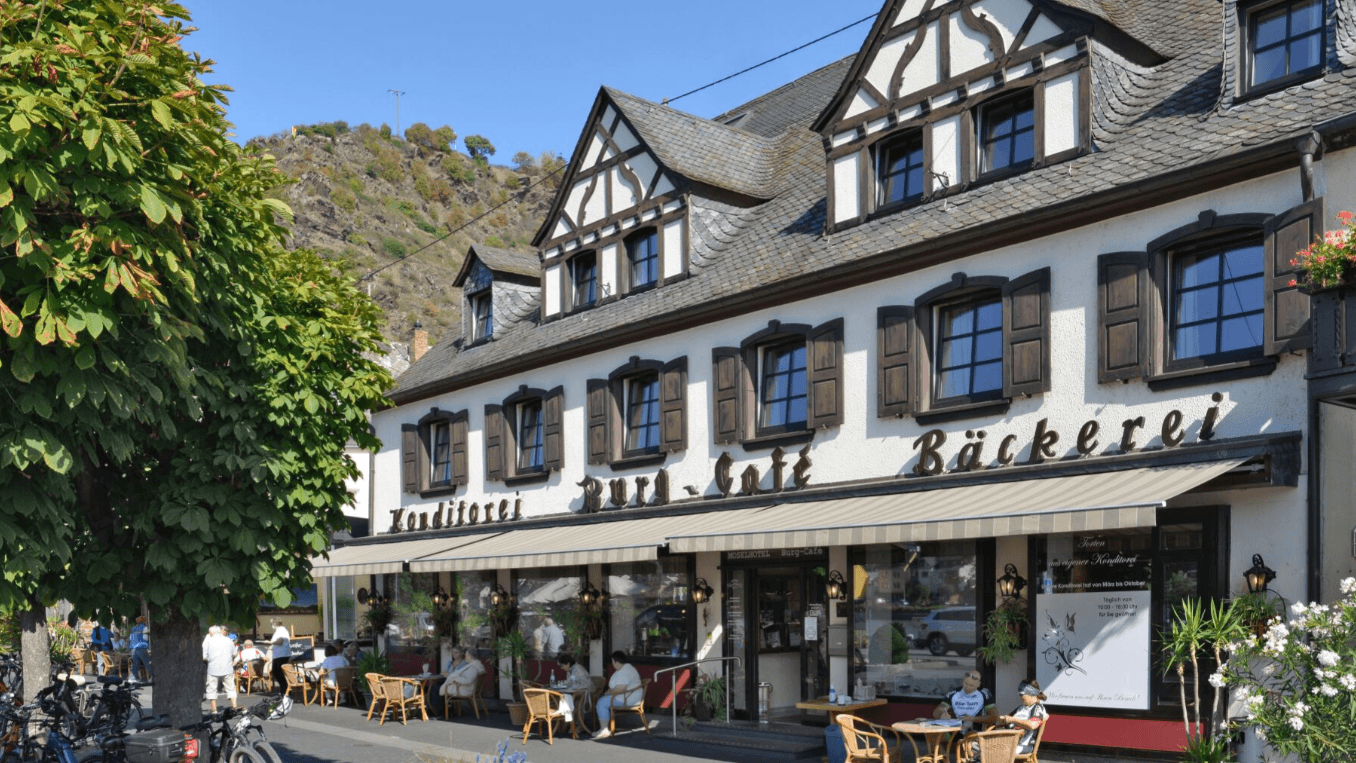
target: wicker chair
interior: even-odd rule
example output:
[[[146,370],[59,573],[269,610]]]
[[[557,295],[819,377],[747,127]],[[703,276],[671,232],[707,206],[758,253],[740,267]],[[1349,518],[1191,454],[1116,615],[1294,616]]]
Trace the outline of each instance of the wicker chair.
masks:
[[[1023,732],[1015,729],[1005,729],[978,732],[967,734],[957,742],[954,755],[956,761],[960,762],[971,759],[971,744],[977,745],[979,763],[1015,763],[1017,747]]]
[[[303,703],[309,706],[311,699],[311,688],[303,671],[299,666],[292,664],[283,664],[282,669],[286,684],[283,693],[290,695],[294,689],[301,689]]]
[[[244,663],[244,672],[238,674],[237,683],[239,690],[246,694],[251,694],[255,684],[259,684],[266,691],[271,691],[271,679],[265,669],[265,660],[260,659]]]
[[[428,721],[427,709],[425,704],[422,684],[414,680],[392,676],[380,676],[384,705],[380,725],[384,725],[387,711],[394,713],[395,709],[400,709],[402,725],[406,725],[410,709],[417,708],[423,721]],[[410,696],[406,696],[406,687],[413,687]]]
[[[840,728],[848,763],[889,763],[900,760],[899,748],[902,743],[898,732],[890,728],[871,723],[848,713],[836,714],[835,719]],[[886,741],[882,732],[889,731],[895,738],[894,752]],[[911,738],[910,743],[914,749],[914,759],[918,758],[918,749]]]
[[[1045,731],[1050,722],[1050,718],[1046,718],[1037,729],[1032,750],[1028,753],[1022,753],[1018,752],[1015,756],[1015,760],[1019,763],[1039,763],[1037,756],[1038,751]]]
[[[373,714],[379,703],[385,704],[385,695],[382,680],[385,677],[378,673],[373,672],[365,674],[365,678],[368,683],[369,690],[372,695],[372,700],[366,720],[370,721]],[[383,712],[383,724],[384,722],[384,710]]]
[[[317,682],[317,687],[321,706],[325,705],[327,693],[334,693],[334,707],[338,708],[340,696],[346,693],[350,696],[355,706],[360,703],[355,685],[356,675],[356,667],[343,667],[321,670]],[[333,683],[325,680],[332,675]]]
[[[525,745],[534,723],[541,722],[546,728],[549,744],[553,744],[554,723],[565,720],[561,703],[563,695],[559,692],[543,688],[525,688],[522,693],[530,716],[523,727],[523,741]],[[571,723],[572,737],[578,739],[575,724]]]
[[[471,695],[467,696],[448,694],[444,694],[444,720],[450,719],[450,710],[454,705],[458,716],[462,715],[461,703],[468,703],[472,708],[477,720],[480,720],[482,708],[488,716],[488,710],[483,698],[485,682],[485,676],[481,675],[476,681]],[[443,688],[446,689],[446,683]]]
[[[634,713],[638,715],[645,733],[649,734],[649,725],[645,716],[644,705],[649,686],[652,681],[650,677],[641,680],[640,698],[636,705],[630,706],[613,706],[609,721],[609,732],[615,732],[615,726],[617,715],[624,713]]]

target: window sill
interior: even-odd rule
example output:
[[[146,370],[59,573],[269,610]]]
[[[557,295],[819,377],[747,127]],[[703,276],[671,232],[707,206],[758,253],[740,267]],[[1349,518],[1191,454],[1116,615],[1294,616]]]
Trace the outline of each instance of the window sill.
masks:
[[[430,487],[420,491],[419,494],[422,498],[430,498],[448,495],[453,495],[456,493],[458,486],[450,484],[448,485],[441,485]]]
[[[1199,385],[1214,384],[1219,382],[1264,376],[1271,374],[1279,363],[1275,357],[1264,357],[1243,361],[1213,365],[1199,368],[1155,375],[1146,381],[1152,391],[1164,391]]]
[[[1245,102],[1281,91],[1294,86],[1322,77],[1325,73],[1325,67],[1321,66],[1303,70],[1247,88],[1238,99],[1239,103]]]
[[[609,467],[614,471],[621,471],[636,468],[654,466],[662,464],[667,460],[667,453],[644,453],[615,459],[609,462]]]
[[[1010,406],[1011,401],[1007,398],[968,403],[936,408],[922,413],[915,414],[914,419],[919,425],[928,425],[944,423],[969,418],[975,418],[1006,414]]]
[[[538,483],[547,481],[550,477],[550,472],[543,470],[514,475],[503,480],[506,486],[513,486]]]
[[[778,446],[796,445],[812,441],[816,432],[807,428],[806,430],[777,434],[772,434],[746,439],[741,443],[745,451],[769,450]]]

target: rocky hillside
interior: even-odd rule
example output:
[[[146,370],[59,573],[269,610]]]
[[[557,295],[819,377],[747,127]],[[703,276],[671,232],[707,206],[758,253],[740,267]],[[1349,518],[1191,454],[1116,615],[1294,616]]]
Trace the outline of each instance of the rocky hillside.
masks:
[[[393,136],[389,128],[363,125],[350,129],[343,121],[299,128],[297,133],[254,139],[249,143],[275,156],[279,168],[292,182],[281,185],[274,192],[294,209],[292,245],[316,250],[353,278],[382,308],[386,316],[385,335],[393,350],[385,363],[398,372],[407,364],[407,347],[416,319],[429,331],[431,344],[460,333],[461,293],[451,286],[469,245],[480,242],[499,247],[527,247],[551,200],[564,162],[558,156],[517,154],[510,168],[489,163],[494,147],[482,136],[466,136],[466,152],[456,150],[457,136],[448,126],[433,130],[419,123],[408,127],[403,140]],[[360,279],[383,265],[391,265],[373,278]],[[427,245],[425,250],[397,263],[400,258]]]

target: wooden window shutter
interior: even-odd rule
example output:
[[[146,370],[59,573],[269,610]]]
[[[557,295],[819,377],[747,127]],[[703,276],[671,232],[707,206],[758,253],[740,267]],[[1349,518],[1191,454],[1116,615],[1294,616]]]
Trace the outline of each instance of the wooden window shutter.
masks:
[[[1098,381],[1102,383],[1146,376],[1152,347],[1149,332],[1149,255],[1145,252],[1124,252],[1098,255]]]
[[[1273,355],[1312,347],[1309,295],[1296,286],[1290,286],[1290,281],[1298,278],[1300,268],[1289,264],[1298,252],[1306,248],[1323,234],[1323,201],[1320,197],[1268,219],[1264,224],[1264,314],[1265,354]]]
[[[713,349],[713,428],[714,442],[718,444],[735,443],[742,439],[740,392],[742,388],[742,358],[739,348],[719,347]]]
[[[908,306],[882,306],[877,312],[878,417],[901,417],[913,413],[913,376],[915,372],[913,327],[914,309]]]
[[[609,432],[608,409],[610,405],[610,389],[608,380],[592,379],[587,381],[586,419],[588,463],[592,465],[600,465],[609,463],[611,454]]]
[[[839,426],[843,423],[843,319],[839,318],[820,325],[810,331],[808,345],[808,375],[809,397],[807,415],[807,427],[812,429]]]
[[[1046,267],[1016,278],[1004,285],[1002,291],[1004,338],[1005,344],[1003,362],[1003,394],[1007,397],[1038,394],[1050,390],[1050,315],[1049,304],[1050,268]]]
[[[687,358],[685,356],[665,364],[661,370],[659,379],[660,393],[660,448],[662,452],[679,452],[685,450],[687,446],[686,392],[687,380]]]
[[[564,389],[562,385],[547,392],[542,401],[543,423],[543,467],[549,471],[557,471],[563,469],[563,417]]]
[[[502,481],[508,476],[506,472],[504,443],[505,437],[505,425],[504,410],[502,406],[497,404],[490,404],[485,407],[484,429],[485,451],[486,479],[493,481]]]
[[[453,415],[450,424],[451,456],[451,484],[455,486],[462,486],[467,485],[469,480],[468,447],[468,434],[469,412],[464,409]]]
[[[417,425],[409,424],[403,424],[401,431],[402,477],[403,489],[404,493],[417,493],[420,489],[420,484],[418,466],[418,456],[420,448],[420,429]]]

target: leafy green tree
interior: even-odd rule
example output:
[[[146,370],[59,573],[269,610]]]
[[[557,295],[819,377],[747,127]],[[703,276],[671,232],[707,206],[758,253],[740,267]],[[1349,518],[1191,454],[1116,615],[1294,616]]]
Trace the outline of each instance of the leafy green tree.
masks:
[[[479,135],[471,135],[464,138],[464,143],[471,157],[482,167],[488,164],[488,157],[495,155],[495,148],[487,138]]]
[[[364,411],[380,403],[390,377],[361,353],[377,348],[379,310],[311,252],[285,250],[279,217],[290,215],[286,205],[264,194],[279,182],[271,158],[244,154],[227,136],[223,88],[202,83],[212,64],[178,46],[190,17],[182,5],[108,0],[99,4],[19,3],[0,5],[0,299],[0,389],[10,402],[0,419],[0,563],[0,605],[36,609],[60,597],[70,600],[80,614],[105,620],[136,615],[144,602],[151,609],[156,643],[157,701],[178,725],[197,719],[202,671],[199,620],[250,620],[261,596],[288,604],[288,589],[309,580],[309,557],[327,546],[329,531],[343,524],[344,479],[358,474],[341,447],[349,439],[374,448]],[[23,620],[27,674],[30,628]]]
[[[536,160],[529,152],[523,151],[519,151],[512,158],[513,165],[516,171],[524,173],[531,173],[536,172],[537,168]]]

